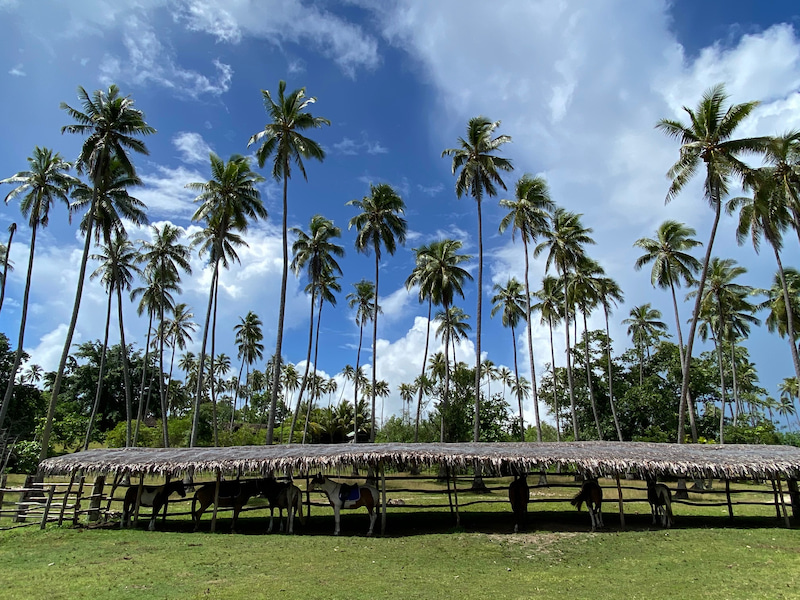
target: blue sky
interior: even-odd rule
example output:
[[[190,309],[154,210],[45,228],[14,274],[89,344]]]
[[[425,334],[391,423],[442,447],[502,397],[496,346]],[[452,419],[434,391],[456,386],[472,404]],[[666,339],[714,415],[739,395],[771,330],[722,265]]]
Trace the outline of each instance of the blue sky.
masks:
[[[382,264],[377,375],[393,386],[384,414],[400,412],[397,384],[411,381],[419,373],[427,311],[402,286],[413,265],[413,248],[444,235],[462,240],[468,253],[477,254],[475,202],[470,198],[456,199],[449,160],[441,157],[442,149],[455,146],[469,118],[482,114],[502,123],[499,131],[514,138],[503,150],[517,169],[505,178],[509,191],[524,172],[546,176],[556,203],[582,214],[597,243],[589,252],[622,287],[626,302],[615,311],[611,332],[618,352],[630,345],[621,322],[634,305],[651,301],[674,331],[669,295],[651,288],[648,273],[633,271],[635,239],[650,236],[664,219],[678,219],[696,228],[700,239],[706,241],[712,213],[701,199],[699,178],[666,207],[667,170],[678,156],[678,146],[653,128],[660,117],[681,118],[681,105],[695,106],[704,90],[718,82],[726,83],[733,102],[762,100],[742,135],[769,135],[800,127],[800,11],[795,2],[526,2],[349,0],[344,2],[165,0],[85,0],[78,2],[0,0],[0,179],[23,169],[35,145],[53,147],[69,160],[76,158],[82,139],[59,132],[69,121],[59,102],[78,106],[76,86],[92,90],[116,83],[159,132],[147,140],[151,155],[134,159],[145,186],[133,194],[147,203],[151,224],[169,221],[192,232],[193,195],[184,185],[209,178],[208,154],[248,153],[247,140],[267,122],[260,89],[276,90],[280,78],[318,98],[312,113],[330,119],[331,125],[312,134],[327,151],[324,163],[307,162],[308,182],[296,174],[289,186],[289,224],[306,229],[313,214],[324,214],[344,230],[343,290],[337,309],[324,309],[319,368],[331,377],[354,359],[359,334],[343,297],[359,279],[372,277],[373,258],[356,253],[347,223],[354,213],[345,203],[368,193],[370,183],[390,182],[406,201],[410,239]],[[240,264],[222,275],[217,345],[235,359],[232,326],[251,309],[263,319],[266,349],[274,348],[280,278],[280,186],[269,179],[261,188],[269,219],[250,228]],[[47,370],[56,369],[72,305],[82,243],[63,206],[55,208],[49,227],[39,234],[25,349]],[[496,233],[503,211],[491,199],[485,203],[484,350],[497,365],[512,365],[510,333],[488,315],[492,285],[522,274],[522,245]],[[9,278],[0,329],[15,340],[30,234],[15,203],[0,207],[0,232],[13,221],[21,223],[10,255],[17,268]],[[763,330],[755,331],[747,343],[765,387],[775,396],[780,379],[793,375],[787,342]],[[770,252],[737,247],[730,217],[721,226],[714,254],[734,258],[749,269],[745,283],[768,288],[775,268]],[[284,355],[297,364],[305,359],[309,302],[302,292],[306,281],[290,279]],[[93,281],[87,284],[75,343],[102,337],[105,292]],[[184,279],[184,297],[201,323],[210,279],[201,260],[194,258],[194,277]],[[549,359],[548,331],[534,324],[536,368],[540,375]],[[146,324],[130,305],[126,312],[128,338],[143,346]],[[458,359],[475,363],[471,339],[458,348]],[[475,285],[460,304],[469,315],[475,315]],[[788,241],[784,264],[798,265],[797,244]],[[541,280],[545,265],[541,259],[532,265],[532,287]],[[147,239],[148,229],[130,229],[132,239]],[[602,314],[597,313],[589,326],[602,327]]]

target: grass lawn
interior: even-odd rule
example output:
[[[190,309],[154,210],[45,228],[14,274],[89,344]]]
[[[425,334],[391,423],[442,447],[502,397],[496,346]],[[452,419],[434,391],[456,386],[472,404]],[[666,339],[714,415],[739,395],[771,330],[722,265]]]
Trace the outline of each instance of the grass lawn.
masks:
[[[242,514],[237,534],[229,534],[229,514],[223,514],[215,534],[208,533],[209,522],[205,516],[201,533],[192,533],[188,518],[171,518],[156,532],[145,531],[146,521],[137,529],[119,530],[116,523],[97,528],[29,527],[0,532],[0,598],[139,598],[440,598],[628,598],[800,598],[800,536],[796,529],[786,529],[771,506],[737,506],[735,522],[728,522],[727,507],[675,505],[676,525],[667,531],[651,527],[647,503],[625,503],[627,529],[620,531],[615,490],[609,480],[601,483],[606,487],[605,531],[588,533],[589,518],[563,502],[531,503],[528,532],[515,534],[508,502],[474,504],[461,509],[461,527],[456,527],[448,509],[389,508],[386,536],[366,539],[367,517],[363,509],[342,515],[342,537],[332,537],[333,523],[330,509],[314,507],[312,516],[296,535],[264,534],[268,522],[261,510]],[[567,499],[574,488],[532,488],[532,499]],[[459,501],[504,500],[502,490],[486,496],[461,491]],[[395,492],[388,496],[418,502],[416,494]],[[446,495],[428,494],[425,501],[440,504]],[[626,491],[626,499],[638,494]]]

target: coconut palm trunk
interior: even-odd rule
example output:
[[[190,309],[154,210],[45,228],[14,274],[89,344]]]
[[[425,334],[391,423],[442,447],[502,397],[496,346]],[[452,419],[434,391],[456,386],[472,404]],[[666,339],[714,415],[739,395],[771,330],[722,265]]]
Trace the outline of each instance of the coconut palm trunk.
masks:
[[[679,407],[679,422],[678,426],[679,436],[682,439],[685,426],[685,418],[688,410],[692,439],[693,443],[697,443],[698,436],[695,418],[695,413],[691,394],[687,391],[686,401],[681,401]],[[679,314],[677,299],[674,284],[672,281],[670,286],[672,295],[674,312],[676,321],[676,327],[678,338],[679,358],[682,370],[682,374],[686,364],[685,357],[682,330]],[[680,439],[679,444],[684,440]]]
[[[360,362],[360,358],[363,340],[363,320],[360,326],[359,343],[357,353],[357,359],[355,367],[354,380],[354,402],[353,406],[354,410],[353,427],[354,438],[353,443],[357,443],[358,439],[358,392],[359,384]]]
[[[583,315],[585,343],[585,367],[587,379],[588,392],[590,400],[599,440],[603,440],[602,431],[597,410],[596,400],[594,395],[590,364],[590,342],[587,322],[586,311],[584,306],[582,311]]]
[[[480,438],[480,376],[481,354],[482,312],[482,300],[483,252],[481,198],[476,198],[478,221],[478,233],[479,259],[477,281],[476,349],[475,386],[475,399],[473,433],[473,442],[478,442]],[[473,488],[483,487],[483,481],[477,473],[473,484]]]
[[[768,238],[773,249],[778,267],[778,271],[781,283],[786,311],[786,329],[787,335],[791,349],[791,354],[796,375],[797,381],[800,382],[800,358],[798,354],[796,331],[794,321],[793,311],[791,309],[792,304],[783,266],[778,248],[772,239]]]
[[[110,292],[108,296],[106,321],[105,323],[104,338],[100,358],[99,370],[96,388],[96,393],[89,419],[83,447],[84,451],[88,450],[94,425],[102,394],[105,368],[106,357],[110,326],[110,322],[112,306],[112,295]]]
[[[613,393],[612,365],[611,344],[609,321],[608,305],[604,302],[603,303],[607,341],[607,366],[608,378],[609,400],[616,431],[619,441],[623,441],[623,438],[616,409]]]
[[[299,415],[301,401],[305,390],[307,386],[311,359],[311,355],[313,343],[315,300],[315,291],[312,289],[312,295],[310,313],[308,341],[306,363],[301,385],[296,402],[296,404],[291,423],[289,435],[289,443],[292,443],[297,420]]]
[[[551,359],[553,378],[553,396],[555,417],[556,425],[557,441],[561,442],[558,394],[558,390],[554,351],[553,328],[552,318],[548,317],[549,333],[550,339]]]
[[[120,332],[120,347],[121,360],[123,368],[123,378],[125,390],[126,418],[126,447],[131,447],[132,435],[132,389],[125,337],[123,320],[122,297],[122,290],[120,284],[116,286],[118,310],[118,317]]]
[[[580,441],[575,402],[574,384],[571,361],[570,326],[569,318],[570,308],[567,303],[569,298],[568,287],[568,281],[566,269],[562,266],[561,273],[564,283],[565,311],[564,309],[565,325],[566,363],[569,396],[571,413],[573,428],[574,441]]]
[[[16,223],[12,223],[9,227],[9,240],[6,247],[6,251],[3,262],[3,270],[2,281],[0,281],[0,310],[2,310],[3,303],[5,294],[5,290],[8,272],[9,264],[10,251],[12,243],[16,230]]]
[[[542,431],[540,419],[538,400],[538,394],[534,355],[533,351],[531,309],[531,295],[529,281],[529,262],[527,237],[522,235],[525,256],[524,271],[524,281],[526,297],[527,342],[531,376],[533,399],[534,417],[537,434],[537,442],[542,442]]]
[[[375,257],[375,289],[373,315],[372,355],[372,375],[371,398],[371,421],[370,442],[374,444],[376,432],[376,399],[377,377],[377,331],[378,309],[379,287],[379,253],[376,248]]]
[[[219,259],[217,256],[214,262],[206,316],[203,331],[201,346],[201,350],[198,362],[198,367],[195,397],[193,407],[193,412],[192,427],[190,437],[190,447],[195,447],[197,441],[199,425],[199,413],[200,403],[203,387],[206,345],[207,343],[213,305],[215,287],[214,285],[218,277]]]
[[[320,298],[320,303],[317,315],[316,335],[314,351],[314,367],[312,377],[312,381],[316,381],[316,368],[318,357],[318,353],[322,307],[323,303],[322,298]],[[303,433],[302,444],[306,443],[308,427],[313,403],[313,395],[311,395],[311,399],[308,405],[306,413]]]
[[[153,310],[148,310],[149,318],[144,357],[142,365],[142,376],[140,384],[139,399],[138,405],[137,418],[134,430],[133,444],[135,447],[138,443],[140,424],[144,417],[144,405],[146,376],[149,359],[149,355],[153,316]],[[169,446],[166,428],[166,419],[162,423],[163,444],[165,448]]]
[[[429,296],[429,306],[426,330],[426,335],[425,346],[420,377],[420,384],[418,387],[418,397],[416,413],[414,436],[414,442],[418,444],[419,438],[419,424],[420,420],[423,394],[423,389],[422,380],[426,371],[427,358],[429,349],[429,342],[431,325],[432,307],[432,300]]]

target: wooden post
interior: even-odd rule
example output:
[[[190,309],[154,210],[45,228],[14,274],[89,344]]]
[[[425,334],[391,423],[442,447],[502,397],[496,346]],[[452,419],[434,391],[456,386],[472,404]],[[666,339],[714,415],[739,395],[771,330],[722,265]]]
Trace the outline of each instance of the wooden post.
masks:
[[[213,511],[210,531],[213,533],[215,532],[219,498],[219,494],[221,478],[221,470],[218,469],[216,473],[216,483],[214,497],[214,507]]]
[[[26,519],[25,513],[27,512],[24,502],[26,502],[29,496],[27,491],[23,491],[20,495],[16,514],[12,520],[16,523],[24,523]],[[24,482],[23,487],[24,490],[30,489],[33,484],[34,479],[34,475],[27,475]]]
[[[100,509],[105,482],[105,475],[98,475],[95,479],[92,490],[92,496],[90,501],[89,518],[89,522],[96,522],[99,518]]]
[[[56,487],[55,485],[51,485],[48,492],[46,501],[40,525],[40,529],[45,529],[50,509],[55,491]]]
[[[616,475],[616,481],[618,493],[618,501],[620,520],[620,526],[622,530],[625,530],[625,519],[623,499],[623,494],[621,486],[620,476],[618,472]]]
[[[732,523],[734,518],[730,491],[730,480],[726,478],[725,480],[726,496],[728,511],[729,515],[729,519]]]
[[[777,481],[778,492],[780,499],[780,503],[783,514],[784,521],[787,528],[790,528],[790,523],[783,494],[782,486],[780,478],[778,476]]]
[[[162,523],[165,523],[168,509],[169,501],[169,495],[164,499],[163,512]],[[171,476],[168,474],[165,478],[165,489],[169,484],[171,480]],[[153,515],[153,517],[157,517],[157,515]]]
[[[460,517],[458,501],[457,488],[457,477],[454,473],[453,480],[453,491],[455,503],[456,525],[460,527]]]
[[[451,488],[450,475],[450,469],[446,467],[446,479],[448,499],[451,515],[454,514],[454,509],[453,505]]]
[[[4,488],[6,487],[7,479],[7,474],[3,472],[0,476],[0,517],[2,516],[4,496]]]
[[[776,518],[780,520],[781,518],[780,507],[780,503],[777,486],[776,485],[775,479],[771,479],[771,483],[773,491],[774,501],[776,512]]]
[[[72,471],[69,483],[64,495],[64,499],[62,503],[60,513],[59,512],[58,525],[60,526],[62,525],[66,507],[68,502],[69,497],[72,492],[72,488],[76,475],[76,471]]]
[[[380,471],[381,483],[381,492],[382,496],[381,507],[381,535],[385,535],[386,521],[386,485],[385,470],[383,462],[381,462],[379,467]]]
[[[800,519],[800,491],[798,488],[798,480],[793,478],[787,479],[787,486],[790,496],[793,515],[795,519]]]
[[[141,498],[143,493],[144,481],[144,473],[142,473],[139,478],[139,482],[137,491],[134,511],[133,518],[131,521],[132,525],[130,526],[138,527],[139,512],[141,505]]]
[[[79,481],[74,508],[73,517],[73,526],[77,525],[79,517],[81,505],[81,500],[83,495],[83,491],[85,484],[85,475],[82,475]]]
[[[310,513],[311,509],[310,490],[310,480],[308,472],[306,472],[305,477],[305,484],[306,482],[305,490],[307,510],[306,511],[307,518],[310,518],[311,514]]]

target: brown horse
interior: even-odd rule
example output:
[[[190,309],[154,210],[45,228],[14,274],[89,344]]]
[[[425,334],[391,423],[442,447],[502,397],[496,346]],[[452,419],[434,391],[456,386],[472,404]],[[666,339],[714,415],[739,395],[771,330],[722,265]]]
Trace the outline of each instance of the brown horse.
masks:
[[[166,516],[166,508],[169,496],[173,493],[177,493],[182,497],[186,496],[184,484],[182,480],[176,480],[160,486],[142,486],[142,491],[139,503],[140,506],[152,507],[152,514],[148,529],[151,531],[155,531],[155,522],[159,512],[164,506]],[[139,486],[132,486],[127,489],[123,503],[123,513],[120,527],[123,528],[129,525],[131,515],[134,511],[139,488]]]
[[[264,497],[268,500],[270,508],[270,521],[267,533],[271,533],[273,529],[273,524],[274,508],[279,508],[279,528],[282,533],[283,529],[283,509],[287,510],[288,533],[293,534],[293,528],[294,514],[298,514],[301,524],[305,523],[302,507],[302,501],[301,490],[290,482],[279,482],[273,478],[268,478],[262,490]]]
[[[656,483],[655,478],[647,477],[647,493],[653,519],[652,524],[656,524],[659,519],[663,528],[669,528],[673,522],[673,515],[671,506],[672,500],[672,496],[671,491],[668,486],[662,483]]]
[[[590,515],[591,523],[591,531],[594,532],[597,527],[604,527],[601,510],[602,502],[602,490],[596,478],[585,479],[579,492],[570,502],[580,511],[583,503],[586,503]]]
[[[529,487],[527,481],[527,473],[515,478],[513,482],[509,485],[508,494],[515,520],[514,533],[517,533],[521,527],[524,527],[529,499]]]
[[[377,513],[374,509],[379,505],[379,494],[377,489],[370,485],[344,486],[327,478],[321,474],[317,474],[311,481],[309,490],[319,489],[325,492],[334,511],[335,524],[334,535],[339,535],[340,529],[340,512],[341,508],[350,509],[358,508],[363,506],[367,508],[370,520],[367,536],[372,535]]]
[[[254,496],[263,495],[263,490],[267,489],[269,478],[261,479],[223,481],[219,481],[219,493],[217,507],[233,507],[233,518],[230,532],[235,533],[236,521],[243,506]],[[194,523],[194,531],[198,531],[201,516],[206,509],[214,503],[217,482],[208,482],[197,488],[192,504],[192,515]],[[199,509],[195,508],[199,502]]]

